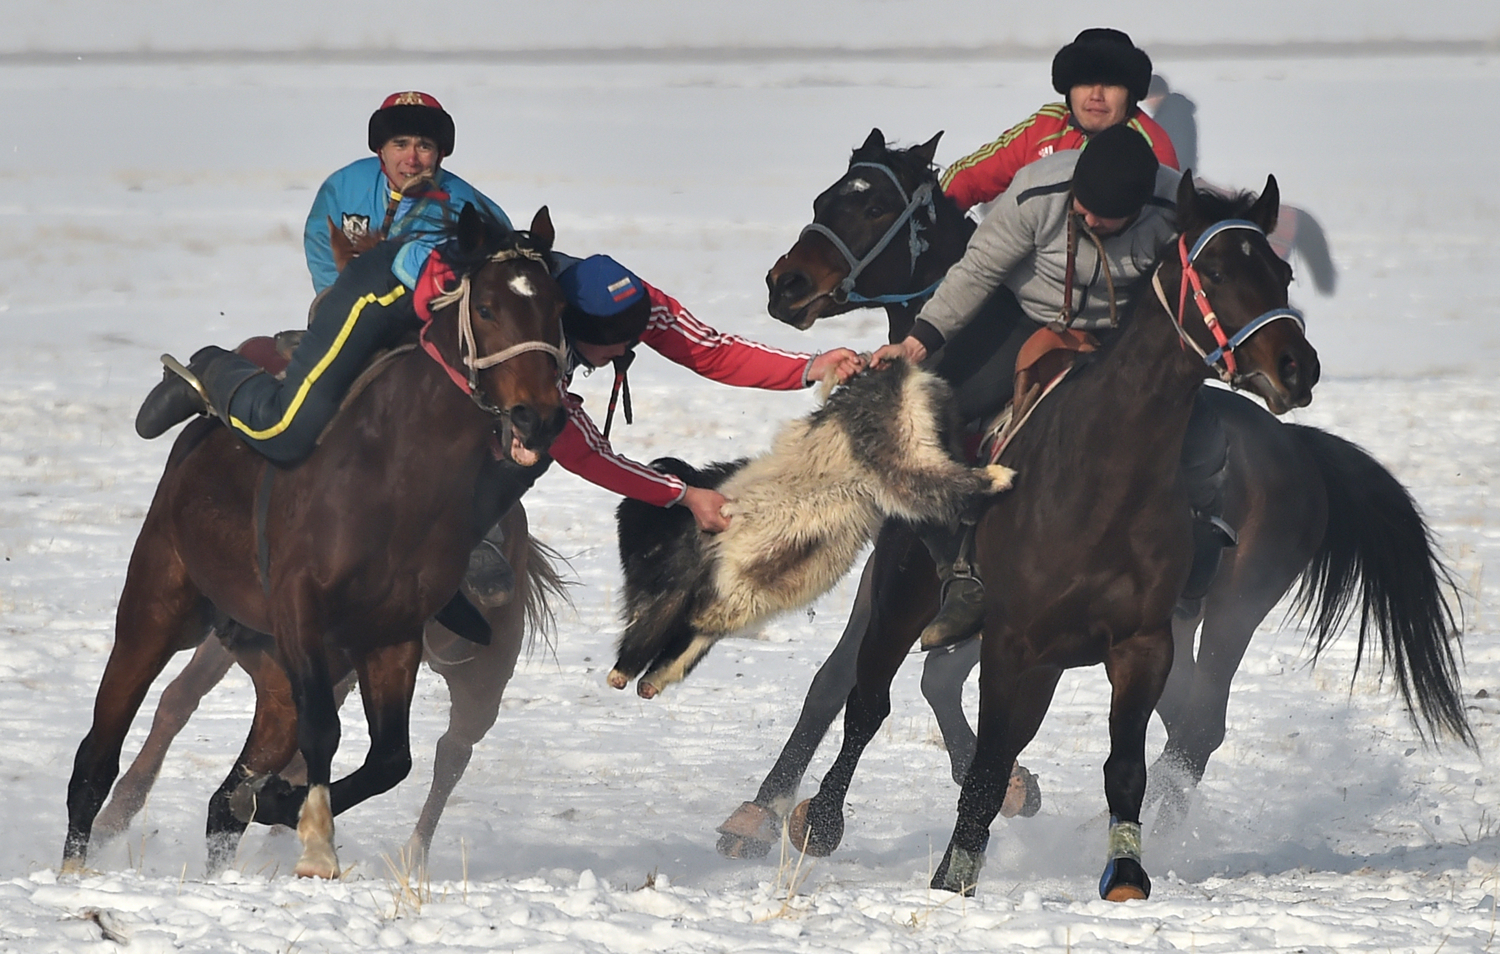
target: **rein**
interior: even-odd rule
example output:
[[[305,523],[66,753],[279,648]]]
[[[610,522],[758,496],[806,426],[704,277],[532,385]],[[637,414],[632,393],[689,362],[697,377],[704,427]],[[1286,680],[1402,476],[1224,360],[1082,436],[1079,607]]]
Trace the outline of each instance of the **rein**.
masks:
[[[1224,382],[1233,385],[1239,377],[1233,351],[1252,335],[1271,322],[1283,319],[1293,320],[1304,331],[1305,321],[1301,312],[1288,306],[1267,311],[1249,322],[1231,337],[1226,335],[1202,287],[1201,279],[1194,265],[1196,258],[1210,240],[1224,232],[1232,230],[1249,230],[1264,237],[1264,231],[1255,223],[1241,219],[1227,219],[1214,224],[1204,231],[1189,251],[1185,235],[1180,235],[1177,242],[1180,262],[1183,270],[1174,324],[1184,347],[1190,347],[1212,368]],[[1189,287],[1204,324],[1219,345],[1213,352],[1206,352],[1186,333],[1184,325]],[[1152,285],[1159,301],[1170,317],[1174,313],[1160,282],[1161,264],[1152,274]]]
[[[567,367],[566,353],[560,345],[538,340],[525,341],[486,356],[476,357],[477,345],[474,335],[471,305],[471,279],[466,275],[461,278],[458,286],[432,298],[428,306],[430,310],[436,310],[455,302],[459,303],[460,360],[467,372],[466,376],[449,364],[426,335],[431,324],[424,325],[419,337],[424,351],[437,362],[454,382],[482,410],[493,417],[504,418],[509,412],[492,404],[478,387],[478,373],[527,352],[542,351],[553,356],[559,368]],[[498,263],[521,258],[539,262],[545,261],[542,253],[526,249],[516,248],[499,251],[487,259],[488,263]]]
[[[886,249],[903,227],[908,227],[909,274],[915,276],[917,259],[928,249],[928,242],[920,236],[921,230],[937,222],[933,194],[934,182],[924,182],[909,195],[893,170],[885,164],[866,161],[852,163],[849,168],[867,167],[880,170],[890,179],[907,205],[870,250],[861,259],[855,256],[841,237],[826,226],[815,221],[804,227],[799,235],[799,240],[811,232],[826,238],[844,258],[851,270],[831,295],[838,303],[877,304],[900,304],[931,295],[942,281],[941,277],[925,289],[916,292],[866,297],[858,293],[854,288],[862,271]],[[926,208],[926,223],[920,222],[914,214],[921,208]]]

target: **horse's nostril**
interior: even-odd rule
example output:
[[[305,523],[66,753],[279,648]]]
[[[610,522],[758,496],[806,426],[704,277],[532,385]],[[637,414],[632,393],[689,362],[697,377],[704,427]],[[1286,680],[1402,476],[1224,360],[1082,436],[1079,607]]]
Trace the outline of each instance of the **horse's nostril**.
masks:
[[[782,273],[777,277],[772,285],[771,292],[773,300],[785,302],[797,301],[806,296],[812,285],[811,279],[803,272],[799,270],[795,270]]]

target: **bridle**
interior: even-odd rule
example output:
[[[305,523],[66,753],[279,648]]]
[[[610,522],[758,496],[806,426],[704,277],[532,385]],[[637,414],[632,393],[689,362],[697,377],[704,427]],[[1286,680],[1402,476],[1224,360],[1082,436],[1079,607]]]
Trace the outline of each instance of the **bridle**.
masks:
[[[424,351],[436,361],[454,382],[482,410],[493,417],[508,420],[509,412],[493,404],[478,387],[478,373],[530,351],[541,351],[553,356],[559,369],[566,367],[566,353],[561,345],[539,340],[524,341],[489,355],[476,356],[477,344],[474,336],[470,276],[464,275],[457,286],[433,297],[427,306],[433,311],[455,302],[459,303],[459,358],[467,372],[467,377],[448,362],[426,335],[431,324],[424,325],[419,338]],[[500,250],[487,259],[490,264],[522,258],[546,264],[543,252],[522,248]]]
[[[854,289],[862,271],[882,253],[904,227],[908,228],[909,274],[915,276],[917,260],[928,249],[928,242],[919,234],[937,221],[933,195],[934,182],[923,182],[909,195],[894,171],[888,166],[879,162],[861,161],[850,164],[849,171],[862,167],[878,169],[891,180],[906,205],[882,236],[863,257],[856,257],[841,237],[826,226],[815,221],[804,227],[799,235],[799,240],[811,232],[826,238],[840,253],[849,267],[849,273],[830,294],[836,303],[875,304],[902,304],[928,296],[937,288],[941,278],[925,289],[913,293],[863,296]],[[925,224],[914,214],[920,209],[925,209]]]
[[[1225,334],[1202,286],[1200,277],[1194,265],[1196,258],[1210,240],[1224,232],[1232,230],[1249,230],[1264,237],[1264,230],[1253,222],[1241,219],[1227,219],[1216,223],[1204,231],[1189,250],[1185,235],[1179,235],[1177,243],[1182,273],[1174,324],[1185,347],[1192,347],[1225,383],[1233,385],[1240,379],[1233,351],[1255,333],[1271,322],[1283,319],[1292,320],[1305,332],[1305,321],[1301,312],[1289,306],[1269,310],[1255,318],[1230,337]],[[1219,345],[1213,352],[1206,352],[1188,335],[1183,326],[1189,287],[1204,324]],[[1161,264],[1152,274],[1152,285],[1160,302],[1169,315],[1174,314],[1160,282]]]

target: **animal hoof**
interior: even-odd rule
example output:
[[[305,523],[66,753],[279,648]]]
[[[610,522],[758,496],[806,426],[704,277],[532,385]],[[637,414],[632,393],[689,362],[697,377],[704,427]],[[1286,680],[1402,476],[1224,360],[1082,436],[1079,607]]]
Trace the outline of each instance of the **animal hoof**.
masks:
[[[765,857],[769,853],[772,846],[771,842],[725,833],[720,835],[716,845],[716,850],[722,857],[738,860],[752,860]]]
[[[1105,901],[1120,902],[1149,899],[1151,889],[1150,879],[1139,862],[1131,858],[1117,858],[1110,861],[1105,870],[1100,883],[1100,895]]]
[[[787,819],[788,836],[793,848],[813,857],[827,857],[836,849],[841,841],[843,832],[843,821],[841,813],[818,812],[815,818],[811,799],[798,803]]]
[[[330,880],[337,879],[340,874],[336,856],[332,851],[322,852],[307,851],[302,855],[294,869],[295,876],[301,878],[320,878]]]
[[[1041,806],[1042,796],[1037,778],[1034,774],[1018,763],[1013,766],[1013,770],[1001,808],[1001,816],[1008,818],[1018,816],[1031,817],[1037,814]]]
[[[931,881],[931,887],[938,890],[945,890],[968,897],[974,896],[980,872],[986,859],[984,853],[951,846]]]
[[[728,858],[741,859],[761,858],[768,854],[772,845],[780,839],[780,820],[774,811],[758,804],[746,801],[716,829],[721,834],[716,847],[718,853]]]
[[[999,492],[1011,489],[1016,471],[1002,465],[992,464],[984,468],[991,481],[992,492]]]
[[[629,677],[625,674],[616,669],[612,669],[607,678],[608,684],[613,688],[619,690],[625,689],[629,682]]]

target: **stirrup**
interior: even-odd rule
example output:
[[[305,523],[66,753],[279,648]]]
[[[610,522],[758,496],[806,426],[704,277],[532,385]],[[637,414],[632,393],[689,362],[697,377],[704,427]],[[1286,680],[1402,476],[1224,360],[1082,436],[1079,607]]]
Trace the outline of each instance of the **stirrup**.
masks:
[[[213,414],[213,406],[205,389],[196,374],[170,354],[165,353],[160,356],[161,362],[166,368],[186,381],[196,392],[202,400],[205,407],[209,409],[209,413]]]

